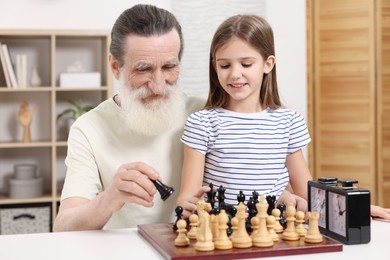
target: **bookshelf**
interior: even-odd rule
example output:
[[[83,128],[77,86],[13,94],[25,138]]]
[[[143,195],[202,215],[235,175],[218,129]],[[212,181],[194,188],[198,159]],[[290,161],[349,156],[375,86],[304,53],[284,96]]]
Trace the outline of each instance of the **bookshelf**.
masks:
[[[11,59],[15,64],[17,55],[26,55],[26,87],[8,87],[2,64],[0,68],[0,205],[8,205],[20,206],[46,203],[51,206],[51,219],[54,220],[57,212],[63,182],[66,170],[64,162],[67,150],[67,139],[68,131],[67,118],[56,119],[58,114],[71,107],[67,100],[75,100],[82,99],[85,105],[95,106],[112,95],[112,80],[108,62],[109,32],[94,30],[0,30],[0,42],[7,45]],[[43,196],[36,198],[27,198],[17,199],[9,197],[9,179],[13,177],[15,164],[32,163],[38,166],[37,173],[43,177]],[[75,81],[72,87],[60,87],[60,74],[66,72],[75,62],[82,65],[85,72],[100,72],[100,86],[77,85]],[[28,101],[33,111],[33,119],[30,127],[31,135],[31,142],[27,143],[22,142],[22,127],[19,123],[18,118],[19,105],[24,100]],[[29,84],[33,71],[36,66],[41,82],[40,86],[33,87]]]

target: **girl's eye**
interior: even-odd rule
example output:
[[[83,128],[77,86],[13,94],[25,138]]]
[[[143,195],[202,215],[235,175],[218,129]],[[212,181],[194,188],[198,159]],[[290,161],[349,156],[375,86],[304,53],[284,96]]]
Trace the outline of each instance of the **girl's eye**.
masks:
[[[251,64],[243,64],[241,65],[245,68],[251,67],[253,65]]]
[[[222,69],[226,69],[230,67],[230,65],[221,65],[220,66]]]

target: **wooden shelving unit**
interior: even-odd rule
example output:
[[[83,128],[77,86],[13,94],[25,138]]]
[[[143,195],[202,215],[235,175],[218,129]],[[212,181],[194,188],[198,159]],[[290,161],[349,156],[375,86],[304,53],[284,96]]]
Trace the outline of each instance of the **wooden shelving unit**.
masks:
[[[40,203],[52,203],[52,219],[55,219],[61,191],[61,185],[66,173],[64,161],[67,150],[67,130],[66,117],[56,122],[57,115],[70,106],[66,100],[76,100],[81,98],[85,104],[95,106],[112,95],[112,80],[108,63],[109,31],[83,30],[64,30],[60,31],[42,30],[0,30],[0,42],[8,46],[11,58],[15,62],[17,54],[25,54],[27,58],[27,83],[30,79],[33,65],[37,67],[42,83],[40,87],[13,88],[7,87],[1,66],[0,67],[0,205],[17,205]],[[19,163],[33,163],[38,165],[38,172],[43,178],[44,195],[38,198],[22,199],[12,199],[8,197],[8,182],[13,173],[13,166]],[[61,73],[66,72],[68,67],[77,62],[82,64],[86,72],[100,72],[101,78],[101,86],[95,87],[60,87],[59,79]],[[22,100],[27,100],[34,111],[31,127],[31,143],[22,143],[22,128],[19,124],[17,114]]]

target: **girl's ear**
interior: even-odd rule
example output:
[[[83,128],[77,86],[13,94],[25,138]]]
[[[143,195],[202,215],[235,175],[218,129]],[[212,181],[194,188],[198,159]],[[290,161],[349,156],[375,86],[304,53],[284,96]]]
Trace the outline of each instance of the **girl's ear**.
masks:
[[[109,62],[111,70],[113,73],[116,80],[119,80],[119,76],[120,74],[119,70],[119,66],[118,62],[112,54],[110,52],[109,57]]]
[[[267,74],[272,71],[273,68],[275,64],[275,56],[271,55],[267,58],[267,59],[264,64],[264,73]]]

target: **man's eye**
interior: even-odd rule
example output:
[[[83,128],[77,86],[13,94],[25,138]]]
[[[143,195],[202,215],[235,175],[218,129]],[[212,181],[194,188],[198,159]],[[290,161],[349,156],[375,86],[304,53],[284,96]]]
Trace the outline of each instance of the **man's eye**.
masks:
[[[176,65],[168,65],[164,66],[164,69],[167,70],[171,70],[176,68],[178,66]]]

